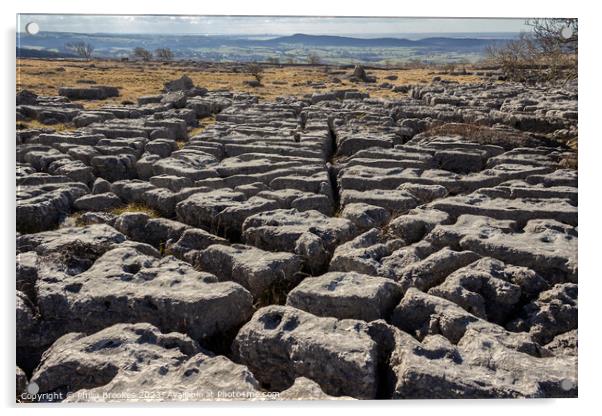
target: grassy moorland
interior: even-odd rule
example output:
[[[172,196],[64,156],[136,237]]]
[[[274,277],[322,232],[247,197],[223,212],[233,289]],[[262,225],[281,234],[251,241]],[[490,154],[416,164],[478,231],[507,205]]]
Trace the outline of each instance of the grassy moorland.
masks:
[[[195,84],[213,90],[221,89],[240,92],[248,92],[267,100],[286,95],[300,96],[316,92],[342,88],[355,88],[359,90],[369,92],[372,97],[389,98],[398,98],[400,93],[378,87],[383,81],[395,85],[430,83],[435,73],[434,69],[375,69],[368,72],[376,77],[376,84],[353,83],[345,79],[345,74],[351,71],[325,66],[266,66],[263,72],[262,87],[252,87],[244,84],[244,80],[252,80],[253,76],[243,71],[243,66],[218,64],[206,65],[193,65],[189,62],[174,61],[169,63],[149,62],[91,61],[65,60],[18,59],[17,64],[17,90],[28,89],[40,95],[56,95],[60,86],[75,86],[82,80],[95,82],[99,85],[112,85],[120,88],[120,96],[102,101],[83,101],[85,108],[91,108],[128,101],[134,101],[141,96],[159,93],[166,81],[177,78],[185,74],[192,78]],[[472,75],[437,75],[444,79],[450,79],[461,83],[478,81],[480,77]],[[397,76],[397,80],[388,80],[384,77],[393,75]],[[315,84],[323,84],[324,88],[317,88]]]

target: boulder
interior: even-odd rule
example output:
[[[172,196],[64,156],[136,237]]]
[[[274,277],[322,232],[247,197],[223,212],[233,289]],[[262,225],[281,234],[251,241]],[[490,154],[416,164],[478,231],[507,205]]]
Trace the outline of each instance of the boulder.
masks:
[[[163,365],[167,371],[173,370],[177,365],[200,351],[198,344],[187,336],[176,333],[163,334],[155,327],[147,323],[129,324],[125,323],[112,326],[90,335],[75,332],[65,335],[58,339],[46,353],[42,361],[32,376],[31,382],[38,384],[40,393],[56,392],[64,395],[84,389],[90,389],[108,384],[117,376],[121,374],[133,375],[140,371],[151,368],[156,371]]]
[[[326,267],[330,257],[336,246],[352,238],[356,232],[355,228],[351,222],[345,219],[328,217],[316,211],[309,211],[299,212],[294,209],[286,210],[280,209],[252,215],[245,220],[243,226],[243,237],[246,243],[268,251],[285,251],[297,254],[302,257],[311,270],[315,272]]]
[[[318,317],[294,308],[285,306],[269,306],[258,310],[250,321],[241,328],[233,344],[233,349],[236,359],[248,366],[258,380],[271,389],[282,390],[291,387],[297,377],[307,377],[317,382],[325,393],[334,396],[348,396],[365,399],[375,399],[377,388],[378,354],[377,346],[368,333],[368,325],[363,321]]]
[[[386,224],[390,218],[390,213],[384,208],[377,206],[364,203],[351,203],[346,205],[341,213],[341,217],[349,220],[356,226],[358,230],[364,231],[376,227],[380,227]]]
[[[387,324],[381,324],[372,332],[385,332],[389,336],[386,341],[391,349],[389,364],[389,372],[392,382],[392,399],[513,398],[577,397],[577,363],[574,357],[550,357],[538,358],[509,348],[494,337],[470,328],[456,345],[440,335],[429,335],[420,342],[404,332],[382,327]]]
[[[183,75],[178,79],[169,81],[164,84],[164,88],[168,93],[172,92],[181,91],[191,90],[194,86],[193,82],[187,75]]]
[[[165,332],[175,331],[186,333],[196,340],[208,340],[212,337],[222,336],[234,330],[248,319],[252,310],[252,297],[242,286],[229,282],[217,282],[215,276],[194,270],[191,266],[170,256],[158,258],[142,253],[137,247],[125,246],[107,251],[92,264],[83,264],[78,268],[74,267],[78,259],[67,254],[67,258],[49,262],[44,271],[39,273],[37,289],[39,311],[43,320],[54,325],[59,333],[86,331],[93,332],[120,322],[151,322]],[[65,269],[65,262],[70,265],[70,269]]]
[[[256,299],[262,296],[266,296],[266,291],[277,288],[285,288],[293,286],[301,280],[300,272],[303,266],[303,260],[298,256],[293,254],[281,252],[270,252],[249,246],[235,244],[230,246],[222,245],[213,245],[202,251],[197,259],[199,268],[215,275],[222,281],[233,281],[245,287]]]
[[[74,205],[76,209],[81,210],[91,210],[106,211],[114,209],[119,207],[124,204],[118,196],[111,192],[104,193],[86,195],[75,200]]]
[[[556,283],[567,281],[576,282],[577,276],[577,230],[573,227],[554,220],[541,220],[537,219],[528,221],[522,232],[515,231],[519,228],[514,220],[498,220],[483,216],[461,215],[454,225],[438,225],[426,236],[427,240],[438,246],[450,246],[457,249],[470,250],[480,254],[498,259],[506,263],[527,267],[539,273],[549,282]]]
[[[403,287],[389,279],[351,272],[331,272],[317,277],[307,277],[288,294],[286,304],[305,311],[317,316],[334,317],[340,319],[354,319],[368,321],[388,318],[403,296]]]

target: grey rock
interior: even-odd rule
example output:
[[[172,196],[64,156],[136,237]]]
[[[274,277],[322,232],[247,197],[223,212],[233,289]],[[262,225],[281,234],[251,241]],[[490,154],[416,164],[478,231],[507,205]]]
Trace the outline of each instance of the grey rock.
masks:
[[[184,75],[178,79],[170,81],[164,84],[164,89],[168,92],[191,90],[194,86],[193,81],[186,75]]]
[[[227,208],[240,206],[245,199],[244,194],[227,189],[222,189],[209,192],[199,192],[178,203],[176,207],[177,220],[196,227],[207,227],[209,228],[213,226],[219,214]]]
[[[508,324],[508,328],[514,331],[525,331],[530,333],[534,340],[542,344],[546,344],[553,341],[555,336],[576,329],[578,322],[578,294],[577,285],[572,283],[567,283],[556,285],[550,289],[539,294],[538,298],[532,302],[524,306],[521,316]]]
[[[268,252],[249,246],[235,244],[230,246],[220,245],[213,245],[202,251],[198,258],[198,265],[204,270],[215,275],[222,281],[233,281],[245,287],[256,298],[266,294],[268,290],[276,286],[286,288],[294,285],[302,279],[300,273],[303,266],[303,260],[298,256],[293,254],[280,252]]]
[[[102,99],[119,96],[119,91],[117,87],[95,85],[88,88],[80,87],[59,87],[58,94],[74,100],[93,100]]]
[[[501,261],[489,258],[483,258],[450,274],[441,285],[431,288],[428,293],[450,300],[477,317],[503,325],[507,322],[509,317],[515,314],[517,306],[521,303],[537,297],[539,293],[549,288],[549,284],[539,275],[533,271],[524,267],[507,265]]]
[[[446,188],[440,185],[414,184],[416,183],[405,183],[396,188],[399,190],[406,191],[412,195],[421,204],[430,202],[436,199],[442,198],[446,196],[448,192]]]
[[[317,382],[326,394],[337,396],[343,395],[366,399],[375,398],[377,386],[378,350],[375,343],[368,334],[368,325],[362,321],[318,317],[291,307],[281,306],[268,306],[257,311],[251,320],[241,328],[233,344],[233,350],[237,360],[248,366],[259,381],[267,385],[270,389],[283,390],[290,387],[297,377],[307,377]]]
[[[461,215],[454,225],[439,225],[425,238],[437,246],[450,246],[466,250],[470,250],[512,264],[530,268],[541,274],[548,281],[554,283],[565,281],[576,282],[577,276],[577,233],[575,228],[554,220],[529,220],[521,233],[516,231],[518,227],[514,221],[493,219],[481,216]]]
[[[22,369],[17,366],[16,369],[16,397],[18,398],[20,397],[22,393],[26,392],[26,388],[28,384],[27,377],[25,373]]]
[[[187,100],[186,96],[183,92],[179,91],[175,91],[173,92],[169,92],[162,97],[160,102],[166,104],[171,104],[175,108],[184,108],[186,104]],[[175,88],[173,82],[169,87],[171,89]],[[168,89],[167,84],[165,89]],[[183,84],[187,84],[184,81]],[[190,89],[189,87],[184,89]]]
[[[512,199],[498,198],[492,198],[476,192],[470,195],[452,197],[430,203],[431,207],[448,213],[455,218],[463,214],[487,216],[492,218],[506,220],[513,220],[523,224],[532,219],[552,219],[576,226],[577,222],[577,209],[566,200],[562,199],[548,198],[539,200],[534,198],[527,199],[519,198]]]
[[[421,339],[429,335],[441,335],[453,344],[457,344],[470,329],[492,338],[508,348],[537,357],[547,354],[528,334],[510,332],[500,326],[474,316],[452,302],[435,296],[424,293],[414,288],[409,288],[403,298],[394,311],[391,319],[391,323],[406,332],[414,335]]]
[[[25,293],[30,299],[35,299],[35,286],[37,279],[38,268],[39,266],[38,261],[39,261],[37,253],[33,251],[30,251],[22,253],[16,255],[16,290]]]
[[[578,352],[578,337],[577,330],[575,329],[556,336],[554,338],[551,342],[545,345],[545,348],[553,353],[554,355],[562,357],[571,356],[577,356]]]
[[[95,194],[102,194],[104,193],[111,192],[111,183],[101,178],[97,178],[94,182],[93,184],[92,193]]]
[[[344,190],[341,195],[341,200],[343,205],[354,203],[364,203],[381,207],[387,209],[390,213],[402,214],[417,206],[418,202],[410,193],[400,190],[389,190],[373,189],[375,190],[359,192],[354,190]]]
[[[60,332],[94,331],[122,322],[150,322],[165,331],[176,331],[185,332],[195,339],[203,340],[232,330],[247,320],[252,310],[252,297],[245,289],[231,282],[216,283],[216,276],[196,271],[189,265],[169,256],[160,259],[141,253],[138,248],[124,246],[108,251],[100,257],[87,269],[79,273],[66,269],[62,260],[51,262],[39,276],[38,288],[38,306],[43,320],[57,324]]]
[[[400,399],[503,398],[529,397],[533,398],[556,397],[577,397],[577,363],[574,357],[561,358],[557,357],[538,358],[509,348],[493,336],[470,328],[459,342],[455,345],[440,335],[431,335],[419,342],[411,336],[400,331],[389,331],[389,341],[392,349],[389,364],[392,380],[392,398]]]
[[[471,251],[454,251],[448,248],[445,248],[436,252],[421,260],[400,269],[392,267],[389,271],[390,277],[401,283],[405,287],[415,287],[421,290],[427,290],[432,287],[441,283],[450,274],[456,270],[469,264],[479,259],[479,255]]]
[[[356,232],[355,228],[350,221],[338,218],[329,218],[316,211],[299,212],[294,209],[289,210],[274,210],[253,215],[247,218],[243,225],[243,237],[246,243],[268,251],[285,251],[294,253],[302,257],[311,270],[316,271],[325,268],[330,257],[336,246],[352,238]]]
[[[65,394],[77,392],[82,389],[90,389],[108,384],[119,375],[134,375],[138,372],[153,368],[156,372],[163,366],[167,372],[200,351],[198,344],[187,336],[176,333],[163,334],[155,327],[148,323],[126,324],[115,325],[90,335],[83,333],[70,333],[58,339],[45,354],[42,361],[30,380],[38,385],[40,393],[56,392]]]
[[[353,400],[353,398],[344,396],[334,397],[324,393],[319,384],[305,377],[297,377],[292,386],[278,394],[277,400],[305,400],[303,401],[312,400]]]
[[[378,275],[381,264],[381,259],[391,254],[392,249],[384,240],[382,232],[374,228],[341,245],[336,248],[329,266],[329,271],[353,271],[366,274],[374,275]]]
[[[174,192],[178,192],[185,188],[192,187],[194,183],[189,178],[170,175],[158,175],[150,178],[150,183],[155,186],[162,188],[166,188]]]
[[[113,227],[116,217],[116,215],[106,212],[86,212],[82,213],[78,220],[84,225],[103,224],[107,224]]]
[[[125,236],[113,228],[105,224],[98,224],[82,227],[63,228],[56,230],[48,231],[32,234],[25,234],[17,237],[17,252],[35,251],[36,253],[44,255],[65,252],[70,250],[87,251],[97,256],[103,253],[116,245],[125,241]]]
[[[147,223],[150,218],[148,214],[140,212],[127,212],[120,215],[115,219],[114,228],[128,237],[133,240],[142,241],[146,241],[147,236],[145,228]]]
[[[170,156],[172,153],[178,149],[176,142],[173,140],[160,138],[153,140],[149,141],[145,146],[145,152],[157,155],[163,158]]]
[[[381,227],[389,221],[390,215],[388,211],[384,208],[377,206],[364,203],[351,203],[346,205],[341,213],[341,217],[349,220],[356,226],[358,230],[364,231],[376,227]]]
[[[92,194],[83,196],[74,201],[74,205],[76,209],[81,210],[91,210],[106,211],[117,208],[124,204],[118,196],[111,192],[105,192],[107,193]]]
[[[226,245],[229,244],[227,240],[212,234],[202,229],[196,228],[189,228],[184,231],[179,239],[167,242],[165,251],[181,259],[187,258],[194,259],[200,251],[205,249],[210,246],[216,244]]]
[[[69,397],[65,402],[186,402],[248,400],[260,400],[266,395],[260,388],[252,373],[244,366],[234,363],[224,356],[215,356],[206,352],[202,352],[182,362],[167,362],[163,365],[152,365],[138,371],[126,372],[120,372],[108,384],[89,390],[84,389]]]
[[[21,232],[38,232],[48,230],[56,227],[60,221],[66,217],[72,210],[74,201],[89,192],[87,186],[80,183],[65,182],[56,184],[50,183],[35,185],[19,184],[17,190],[16,223],[17,230]]]
[[[388,229],[391,234],[405,241],[406,243],[411,244],[421,240],[427,234],[440,224],[447,224],[451,222],[450,216],[445,212],[433,209],[428,209],[421,207],[409,211],[407,214],[399,216],[390,221]]]
[[[307,277],[288,294],[286,304],[318,316],[334,317],[340,319],[355,319],[369,321],[380,319],[387,319],[395,306],[399,303],[404,292],[402,286],[388,279],[351,272],[331,272],[317,277]]]
[[[185,224],[173,220],[162,218],[152,218],[147,221],[144,228],[145,236],[145,242],[156,247],[162,247],[164,248],[168,241],[175,241],[179,239],[185,231],[191,228]]]

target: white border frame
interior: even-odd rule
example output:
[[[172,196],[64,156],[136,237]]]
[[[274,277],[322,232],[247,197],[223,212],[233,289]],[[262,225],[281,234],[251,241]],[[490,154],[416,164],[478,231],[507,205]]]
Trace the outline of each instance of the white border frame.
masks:
[[[600,362],[600,331],[598,323],[601,288],[597,259],[601,235],[599,214],[601,169],[602,143],[599,125],[602,111],[600,88],[600,55],[599,42],[602,17],[593,4],[553,0],[543,1],[506,0],[497,2],[439,1],[392,2],[383,0],[345,1],[304,0],[285,4],[281,1],[263,0],[216,2],[129,0],[113,0],[74,2],[67,0],[21,0],[10,4],[2,3],[3,58],[1,84],[2,119],[4,130],[2,157],[2,220],[4,243],[2,254],[4,270],[4,312],[6,332],[2,344],[1,389],[4,407],[14,407],[14,363],[15,305],[14,294],[15,210],[14,102],[15,84],[15,38],[17,13],[176,14],[285,15],[439,17],[579,17],[581,34],[579,64],[580,89],[579,105],[579,127],[581,134],[579,160],[580,185],[579,190],[580,222],[579,267],[582,275],[579,341],[579,399],[402,401],[335,403],[331,402],[225,403],[159,405],[141,410],[151,415],[160,415],[169,407],[177,407],[178,415],[203,412],[217,414],[240,410],[251,413],[289,415],[334,411],[362,415],[376,406],[383,412],[416,412],[422,415],[429,412],[450,416],[458,414],[464,416],[469,412],[494,416],[526,411],[542,412],[547,415],[580,413],[595,405],[598,394]],[[80,414],[83,406],[43,405],[39,406],[20,406],[19,412],[37,410],[54,414]],[[85,412],[93,415],[134,410],[130,406],[86,407]]]

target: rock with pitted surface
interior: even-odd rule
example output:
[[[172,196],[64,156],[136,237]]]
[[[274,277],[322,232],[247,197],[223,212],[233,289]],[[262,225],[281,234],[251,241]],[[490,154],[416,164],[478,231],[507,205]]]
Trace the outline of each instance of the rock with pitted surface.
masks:
[[[475,316],[450,301],[410,288],[395,309],[392,316],[391,321],[394,325],[420,339],[430,335],[441,335],[453,344],[457,344],[469,330],[475,330],[492,338],[509,348],[535,356],[545,355],[545,351],[526,333],[517,333],[511,332],[502,327]]]
[[[529,268],[508,265],[498,260],[487,258],[483,258],[448,275],[443,283],[430,289],[428,293],[454,302],[475,316],[503,325],[514,315],[521,304],[537,297],[539,293],[549,288],[549,284],[538,274]]]
[[[575,255],[577,248],[577,230],[572,226],[551,219],[545,220],[529,220],[520,233],[516,222],[511,220],[500,220],[482,216],[461,215],[454,225],[439,225],[425,238],[436,245],[441,246],[451,245],[453,247],[472,251],[486,255],[511,264],[530,268],[542,274],[544,278],[553,283],[566,281],[575,282],[577,278],[577,259]]]
[[[247,218],[243,225],[243,238],[249,244],[267,250],[292,252],[302,257],[311,270],[315,272],[325,267],[336,246],[352,238],[357,231],[350,221],[339,218],[330,218],[316,211],[299,212],[294,209],[288,210],[279,209],[253,215]]]
[[[578,295],[577,285],[572,283],[556,284],[550,289],[543,292],[532,302],[524,306],[519,318],[509,323],[509,329],[516,331],[524,331],[529,332],[534,339],[541,344],[546,344],[553,341],[555,336],[576,329],[578,320]]]
[[[390,220],[390,214],[386,209],[381,207],[364,203],[351,203],[346,205],[341,214],[341,217],[348,219],[356,226],[358,230],[367,230],[376,227],[382,227]]]
[[[197,343],[185,335],[174,333],[162,333],[155,327],[147,323],[117,324],[90,335],[74,332],[60,337],[45,354],[42,361],[32,376],[31,381],[38,385],[40,393],[52,392],[71,393],[84,389],[90,389],[108,384],[121,373],[133,375],[150,367],[159,370],[162,365],[168,370],[198,353],[200,349]]]
[[[79,210],[89,210],[106,211],[114,209],[119,207],[124,204],[118,196],[111,192],[106,193],[92,194],[83,196],[74,201],[74,206]]]
[[[252,373],[242,365],[234,363],[224,356],[216,356],[202,349],[191,339],[184,335],[176,333],[162,333],[151,324],[118,324],[88,336],[80,333],[68,334],[56,341],[45,356],[32,379],[39,384],[41,392],[59,391],[71,393],[66,402],[164,402],[220,400],[251,400],[261,397],[259,386]]]
[[[258,380],[271,389],[282,390],[291,387],[297,377],[307,377],[317,382],[325,393],[334,396],[348,396],[365,399],[375,398],[377,389],[378,355],[378,347],[368,334],[369,327],[365,322],[354,320],[338,320],[334,318],[317,317],[313,315],[291,307],[281,306],[270,306],[258,310],[250,321],[239,331],[233,345],[234,353],[238,360],[249,367]]]
[[[497,82],[498,71],[474,71],[484,82],[455,82],[435,73],[431,83],[394,85],[395,77],[359,65],[351,71],[332,68],[328,81],[293,86],[314,89],[308,95],[261,99],[253,94],[196,87],[189,76],[164,81],[164,89],[139,98],[91,109],[86,100],[114,94],[118,89],[80,82],[60,91],[67,96],[42,96],[24,90],[17,93],[16,178],[17,191],[16,364],[28,376],[34,374],[44,386],[41,391],[70,393],[73,402],[142,401],[387,398],[572,397],[577,396],[578,236],[578,181],[576,145],[578,134],[577,82],[570,81],[562,85]],[[185,63],[191,70],[221,74],[223,65]],[[66,128],[24,128],[33,121]],[[204,347],[180,350],[194,340]],[[356,89],[341,84],[343,78],[355,84]]]
[[[577,393],[577,362],[575,357],[537,357],[509,348],[497,338],[479,330],[469,329],[456,344],[440,335],[435,334],[425,337],[421,342],[401,331],[389,329],[390,333],[388,341],[392,350],[389,362],[390,376],[393,381],[391,388],[393,399],[509,398],[575,397]]]
[[[159,258],[140,252],[137,248],[126,246],[114,248],[106,252],[91,264],[83,264],[78,271],[67,267],[76,260],[68,258],[50,262],[38,273],[38,306],[41,319],[56,326],[60,333],[98,330],[120,322],[150,322],[167,332],[176,331],[185,333],[197,340],[206,340],[233,331],[247,320],[252,312],[252,298],[248,291],[239,285],[229,282],[217,282],[216,276],[194,270],[191,266],[170,256]]]

